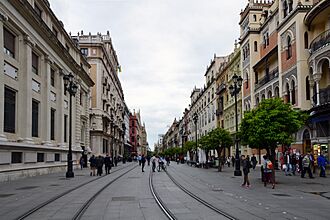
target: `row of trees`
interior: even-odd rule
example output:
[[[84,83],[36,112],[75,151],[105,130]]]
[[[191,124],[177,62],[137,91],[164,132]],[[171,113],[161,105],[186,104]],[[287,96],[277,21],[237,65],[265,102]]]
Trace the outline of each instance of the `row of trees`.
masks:
[[[308,118],[308,114],[305,112],[293,109],[289,103],[284,103],[282,99],[275,98],[273,99],[266,99],[261,102],[258,107],[249,111],[245,112],[244,117],[240,125],[240,131],[238,135],[242,145],[248,145],[250,148],[265,149],[270,156],[271,161],[275,164],[275,149],[280,145],[290,145],[294,140],[293,134],[297,132],[306,122]],[[221,128],[216,128],[199,140],[199,147],[205,151],[207,159],[208,161],[208,154],[210,150],[216,150],[219,156],[224,149],[233,146],[233,139],[229,132]],[[185,142],[184,148],[172,148],[165,151],[165,155],[179,155],[189,152],[190,158],[192,158],[193,154],[197,152],[196,143],[192,141]],[[218,170],[221,171],[221,165],[220,162]]]

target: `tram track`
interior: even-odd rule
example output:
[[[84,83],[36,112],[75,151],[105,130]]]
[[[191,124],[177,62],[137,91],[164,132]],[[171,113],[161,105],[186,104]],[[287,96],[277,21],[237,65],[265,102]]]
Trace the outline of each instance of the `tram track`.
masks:
[[[237,220],[237,218],[236,218],[211,204],[190,191],[173,178],[173,176],[167,171],[165,171],[165,172],[169,178],[178,188],[191,197],[206,207],[212,210],[223,217],[230,220]],[[154,185],[153,187],[153,182],[152,177],[153,179],[153,173],[151,172],[149,177],[149,181],[150,189],[155,200],[158,205],[167,217],[171,220],[175,220],[178,218],[169,210],[171,209],[167,208],[165,202],[161,200],[161,199],[155,190]]]
[[[23,220],[36,213],[41,209],[46,206],[67,195],[72,192],[82,188],[83,187],[95,182],[106,177],[109,177],[109,175],[106,175],[99,177],[81,184],[75,187],[65,191],[59,194],[40,204],[29,210],[15,219],[18,220]],[[72,219],[80,219],[89,206],[101,192],[114,182],[132,170],[136,168],[136,166],[132,166],[134,167],[130,169],[112,180],[95,193],[91,198],[87,200],[74,216]],[[124,167],[114,171],[110,173],[112,174],[125,169],[128,167]]]

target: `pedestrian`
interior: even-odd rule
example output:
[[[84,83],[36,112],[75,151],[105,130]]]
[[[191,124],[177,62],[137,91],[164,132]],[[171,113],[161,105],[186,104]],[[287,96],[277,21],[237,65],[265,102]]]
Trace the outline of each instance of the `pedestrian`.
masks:
[[[297,169],[297,155],[296,154],[292,154],[291,163],[292,173],[295,177],[295,173]]]
[[[142,168],[142,172],[144,172],[144,168],[146,160],[145,156],[143,155],[145,154],[142,154],[141,161]]]
[[[99,155],[96,161],[97,169],[97,175],[100,176],[101,176],[103,172],[103,168],[104,160],[102,156],[100,155]]]
[[[326,177],[326,166],[328,163],[327,159],[324,156],[322,152],[318,157],[317,162],[320,169],[320,177]]]
[[[138,159],[139,165],[140,167],[141,165],[141,155],[139,155],[137,159]]]
[[[244,177],[244,181],[242,185],[241,185],[242,187],[247,186],[245,187],[250,187],[250,183],[249,180],[248,175],[250,171],[251,165],[249,159],[249,157],[244,158],[246,157],[243,155],[241,156],[243,171]]]
[[[95,176],[96,164],[96,159],[94,155],[91,155],[93,156],[89,159],[91,171],[90,174],[90,176]]]
[[[312,178],[310,179],[314,178],[311,171],[311,162],[312,162],[310,158],[310,154],[306,154],[303,158],[302,163],[303,169],[301,173],[301,178],[305,178],[304,177],[306,173],[307,171],[309,175],[309,178]]]
[[[229,155],[226,160],[226,163],[229,168],[230,166],[231,159]]]
[[[253,156],[251,157],[252,167],[254,171],[255,169],[257,164],[257,160],[255,154],[253,154]]]
[[[315,159],[313,154],[311,153],[309,154],[310,162],[310,166],[312,173],[315,173]]]
[[[110,154],[106,154],[106,157],[104,158],[105,172],[106,174],[110,174],[111,172],[111,159],[109,155]]]
[[[231,161],[232,159],[232,166],[235,167],[235,156],[232,156]]]
[[[81,169],[82,170],[84,166],[85,162],[83,156],[81,156],[79,161]]]
[[[152,159],[151,157],[152,167],[152,171],[155,172],[156,166],[156,161],[157,159],[155,155],[153,155]]]
[[[118,157],[116,155],[114,158],[114,164],[117,168],[118,161]]]
[[[150,162],[151,158],[150,155],[147,155],[147,159],[146,157],[148,164],[148,166],[150,166]]]
[[[271,182],[272,184],[272,189],[276,188],[275,187],[275,183],[273,175],[273,171],[274,169],[273,164],[270,160],[268,155],[265,155],[263,156],[264,160],[263,166],[264,178],[264,185],[266,188],[267,184],[267,183]]]
[[[291,159],[291,157],[289,153],[287,151],[284,156],[284,164],[286,165],[285,174],[287,177],[288,175],[291,176],[290,172],[291,170],[291,162],[292,164]]]

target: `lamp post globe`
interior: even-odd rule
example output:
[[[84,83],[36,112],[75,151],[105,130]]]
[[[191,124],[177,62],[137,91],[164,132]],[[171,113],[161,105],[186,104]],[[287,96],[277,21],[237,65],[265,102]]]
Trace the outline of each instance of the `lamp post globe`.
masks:
[[[73,178],[74,176],[73,168],[72,153],[72,96],[76,96],[75,95],[77,91],[78,87],[75,81],[74,82],[74,77],[72,73],[63,76],[64,86],[65,91],[69,93],[69,148],[67,158],[67,167],[66,178]]]

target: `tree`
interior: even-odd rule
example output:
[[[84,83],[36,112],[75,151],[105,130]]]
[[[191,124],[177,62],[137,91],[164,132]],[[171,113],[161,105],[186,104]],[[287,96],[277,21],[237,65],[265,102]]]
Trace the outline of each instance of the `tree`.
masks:
[[[208,134],[200,138],[199,143],[200,148],[204,150],[206,155],[206,161],[208,161],[209,153],[210,150],[214,149],[213,146],[214,148],[211,137],[210,138],[210,134]],[[206,166],[207,168],[207,165]]]
[[[221,169],[221,160],[220,162],[221,154],[223,149],[228,148],[233,145],[233,140],[229,132],[228,131],[221,128],[217,128],[213,130],[208,134],[208,150],[216,149],[219,159],[219,163],[218,170],[220,173]]]
[[[247,112],[245,112],[244,117],[240,126],[240,137],[243,144],[247,144],[252,148],[266,149],[270,157],[271,161],[275,164],[275,150],[279,144],[290,144],[294,140],[292,135],[298,131],[305,123],[308,117],[306,113],[298,110],[294,110],[290,104],[285,104],[279,97],[274,99],[267,99],[262,101],[257,108]]]

